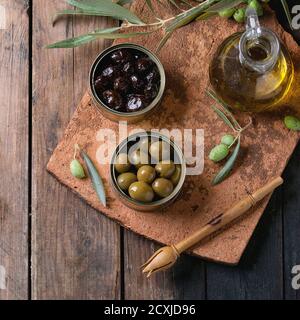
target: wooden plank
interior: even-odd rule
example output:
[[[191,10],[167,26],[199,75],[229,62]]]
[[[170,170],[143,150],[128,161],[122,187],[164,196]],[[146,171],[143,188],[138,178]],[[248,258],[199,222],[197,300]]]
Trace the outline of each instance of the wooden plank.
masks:
[[[26,299],[28,295],[28,177],[28,114],[29,110],[28,95],[28,64],[29,44],[28,37],[29,19],[27,13],[28,1],[20,1],[0,0],[0,7],[1,13],[5,11],[6,25],[1,18],[0,37],[0,97],[1,101],[0,108],[0,144],[1,150],[0,171],[1,175],[0,194],[0,300],[7,299]]]
[[[292,278],[297,275],[292,273],[293,267],[300,264],[300,222],[300,190],[299,188],[300,182],[299,161],[300,153],[300,144],[296,149],[285,172],[284,177],[287,182],[283,187],[283,214],[284,236],[283,240],[284,246],[284,272],[285,294],[285,299],[295,299],[300,300],[300,289],[296,290],[292,285]],[[298,267],[298,273],[300,268]],[[297,283],[299,284],[299,279]]]
[[[265,212],[241,260],[240,264],[236,267],[229,267],[212,264],[207,264],[207,299],[234,299],[247,299],[251,300],[262,299],[283,299],[283,293],[282,246],[282,212],[281,208],[282,200],[282,190],[278,189],[273,195]]]
[[[197,258],[192,256],[182,255],[175,266],[171,269],[163,273],[154,274],[149,280],[141,271],[140,266],[161,246],[156,244],[129,231],[125,230],[124,235],[124,295],[125,299],[148,299],[152,300],[165,299],[179,299],[188,300],[190,299],[201,300],[205,298],[205,271],[204,262]]]
[[[109,299],[120,298],[120,280],[119,275],[120,260],[119,253],[119,227],[86,205],[68,190],[62,186],[46,172],[45,167],[52,151],[61,137],[68,122],[80,97],[87,87],[87,78],[89,66],[99,51],[104,48],[104,42],[98,42],[79,49],[72,50],[44,50],[43,46],[52,42],[81,33],[85,31],[106,26],[106,19],[70,19],[60,21],[52,30],[50,18],[55,11],[67,7],[63,1],[33,1],[33,151],[33,191],[32,242],[32,272],[33,276],[32,289],[34,299]]]

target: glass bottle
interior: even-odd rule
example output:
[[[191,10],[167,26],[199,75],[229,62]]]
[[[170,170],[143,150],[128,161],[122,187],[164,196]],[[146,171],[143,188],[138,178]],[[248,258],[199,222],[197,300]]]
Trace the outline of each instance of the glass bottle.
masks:
[[[272,31],[266,28],[260,26],[257,14],[254,9],[247,9],[246,14],[247,18],[246,29],[245,33],[235,33],[224,41],[217,50],[211,62],[209,72],[211,85],[221,100],[234,109],[250,112],[259,112],[273,109],[280,105],[286,98],[291,86],[294,76],[294,66],[290,55],[285,45],[280,42],[276,34]]]

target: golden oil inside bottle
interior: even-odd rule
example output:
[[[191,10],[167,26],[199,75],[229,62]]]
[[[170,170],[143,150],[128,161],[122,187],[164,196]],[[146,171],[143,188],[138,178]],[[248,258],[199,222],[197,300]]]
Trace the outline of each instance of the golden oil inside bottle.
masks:
[[[286,99],[292,83],[294,75],[294,69],[292,61],[288,51],[284,45],[277,42],[277,53],[275,44],[270,41],[270,38],[262,36],[258,38],[250,39],[245,38],[241,46],[242,33],[237,33],[226,39],[218,49],[213,58],[210,67],[210,80],[213,87],[220,98],[231,107],[242,111],[257,112],[273,109],[280,106]]]

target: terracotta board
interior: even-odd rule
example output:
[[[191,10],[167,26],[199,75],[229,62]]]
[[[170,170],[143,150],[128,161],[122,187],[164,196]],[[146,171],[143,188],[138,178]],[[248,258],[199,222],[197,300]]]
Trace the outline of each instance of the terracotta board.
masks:
[[[177,31],[159,54],[165,68],[167,77],[167,88],[160,110],[145,121],[129,128],[137,127],[147,129],[202,128],[205,134],[205,159],[204,174],[197,176],[191,176],[187,178],[181,198],[162,212],[142,213],[131,210],[115,199],[108,181],[108,166],[96,165],[104,180],[108,196],[108,208],[102,208],[89,181],[78,181],[69,174],[69,163],[72,158],[74,143],[80,143],[96,163],[96,153],[100,144],[97,140],[97,132],[102,128],[109,128],[118,133],[118,125],[104,118],[93,105],[87,92],[83,98],[66,130],[64,137],[55,150],[46,168],[63,183],[77,193],[91,205],[103,213],[130,229],[146,237],[165,244],[176,243],[199,228],[212,218],[229,208],[246,194],[246,189],[253,191],[282,173],[299,139],[299,135],[284,129],[280,115],[254,115],[253,126],[247,130],[242,141],[242,150],[237,164],[230,178],[214,188],[211,184],[212,178],[220,168],[208,160],[208,153],[212,146],[219,142],[220,137],[229,130],[210,108],[212,101],[206,96],[205,91],[209,85],[208,74],[208,66],[212,55],[222,40],[242,28],[232,22],[216,18],[206,21],[195,22]],[[244,218],[218,235],[195,248],[191,253],[213,261],[229,264],[237,264],[268,202],[267,198],[255,208]],[[289,34],[280,27],[272,13],[268,12],[262,23],[273,29],[288,46],[294,59],[297,73],[300,66],[300,49]],[[140,43],[153,50],[162,35],[156,34],[150,37],[136,38],[132,42]],[[299,104],[300,97],[296,91],[300,83],[300,79],[296,79],[297,85],[289,105],[295,107]],[[140,1],[135,1],[135,9],[147,18],[149,14]],[[238,115],[240,122],[246,124],[248,115]]]

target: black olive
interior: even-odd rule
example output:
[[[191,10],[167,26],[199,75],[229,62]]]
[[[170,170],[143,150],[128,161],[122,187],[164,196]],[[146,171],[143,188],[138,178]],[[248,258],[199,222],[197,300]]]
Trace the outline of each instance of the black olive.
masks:
[[[125,106],[121,95],[117,92],[113,90],[107,90],[103,92],[103,99],[104,101],[109,107],[114,109],[118,111],[123,111]]]
[[[148,83],[145,88],[144,91],[145,96],[150,100],[152,100],[157,96],[158,92],[158,86],[156,84],[152,83]]]
[[[128,96],[127,106],[126,110],[129,112],[135,112],[144,109],[148,104],[148,102],[145,96],[143,95],[133,94]]]
[[[136,61],[136,68],[138,72],[143,73],[147,71],[152,65],[153,67],[153,61],[150,59],[146,57],[142,58],[141,58]]]
[[[98,76],[94,82],[94,86],[97,92],[97,93],[101,93],[109,86],[109,82],[107,78],[103,77],[101,74],[100,76]]]
[[[145,79],[146,77],[147,82],[150,82],[159,81],[160,76],[157,67],[155,67],[146,75]]]
[[[116,66],[109,66],[105,68],[102,72],[102,76],[108,79],[111,79],[116,77],[117,75],[118,77],[119,72],[119,68]]]
[[[133,74],[135,70],[134,65],[134,63],[130,61],[126,63],[125,63],[122,69],[122,70],[125,74],[129,75]]]
[[[119,91],[121,93],[126,94],[130,88],[129,80],[127,78],[123,77],[117,77],[114,81],[114,90]]]
[[[145,85],[145,82],[138,76],[134,74],[130,76],[130,78],[132,86],[135,90],[139,91],[143,89]]]
[[[114,63],[118,64],[119,63],[124,63],[130,61],[132,58],[132,56],[129,51],[124,49],[114,51],[111,55],[111,59]]]

